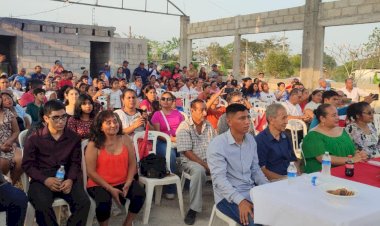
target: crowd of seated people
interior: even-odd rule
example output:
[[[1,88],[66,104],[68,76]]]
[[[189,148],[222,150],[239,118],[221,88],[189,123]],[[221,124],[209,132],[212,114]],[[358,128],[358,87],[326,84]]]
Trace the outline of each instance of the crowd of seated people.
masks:
[[[165,157],[167,145],[171,144],[170,157],[170,171],[179,174],[182,170],[191,176],[189,188],[190,205],[184,220],[185,224],[192,225],[203,208],[203,187],[210,174],[212,180],[216,205],[219,210],[240,224],[253,225],[254,209],[248,192],[252,187],[286,178],[289,162],[295,162],[299,174],[320,171],[322,158],[326,150],[330,153],[333,167],[345,164],[348,155],[352,155],[354,162],[365,161],[369,158],[380,156],[380,143],[374,120],[374,111],[370,104],[375,100],[374,96],[354,87],[352,79],[346,79],[345,88],[338,90],[326,85],[325,80],[321,79],[319,89],[307,90],[297,78],[287,84],[283,82],[277,83],[274,90],[262,72],[255,78],[246,77],[239,81],[230,75],[225,82],[217,64],[213,64],[209,72],[203,67],[198,71],[193,63],[181,68],[178,62],[174,68],[164,67],[160,70],[152,62],[147,69],[142,61],[132,73],[127,60],[113,73],[109,64],[105,64],[101,71],[92,75],[85,69],[80,75],[66,70],[60,61],[56,61],[46,75],[38,64],[30,76],[24,68],[12,76],[4,74],[0,77],[0,170],[0,211],[7,211],[7,225],[19,225],[25,217],[27,200],[31,203],[36,211],[36,222],[40,225],[57,225],[57,220],[51,205],[55,198],[61,198],[69,202],[71,214],[67,225],[84,225],[88,214],[91,198],[96,202],[96,217],[100,225],[109,225],[112,201],[124,206],[126,199],[131,200],[128,213],[123,225],[130,226],[144,204],[145,192],[134,177],[137,172],[135,149],[132,140],[135,134],[147,130],[158,131],[169,135],[171,142],[158,138],[156,150],[158,156]],[[287,130],[288,119],[298,119],[307,125],[308,133],[304,138],[302,128],[298,128],[298,143],[302,142],[305,164],[294,154],[292,138]],[[257,108],[251,104],[256,101],[265,103],[266,128],[257,130],[252,114]],[[88,139],[85,158],[88,174],[86,192],[83,188],[81,174],[81,142]],[[12,185],[18,181],[23,172],[31,179],[27,196]],[[163,189],[166,199],[173,199],[177,190],[170,184]],[[28,128],[23,150],[19,149],[18,134]],[[62,165],[66,171],[65,178],[59,181],[54,174]],[[193,96],[191,103],[185,106],[182,95]],[[11,183],[7,183],[7,174]]]

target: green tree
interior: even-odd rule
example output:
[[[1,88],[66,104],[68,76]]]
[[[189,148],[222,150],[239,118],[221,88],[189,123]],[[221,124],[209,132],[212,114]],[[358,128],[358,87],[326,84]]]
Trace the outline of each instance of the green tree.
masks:
[[[152,40],[148,40],[148,61],[153,62],[151,61],[159,62],[166,61],[164,62],[173,61],[178,61],[179,57],[178,53],[179,47],[179,39],[175,37],[171,39],[163,42],[160,42]]]
[[[267,72],[269,72],[271,76],[275,77],[276,78],[285,78],[290,76],[293,75],[294,71],[291,60],[289,58],[288,54],[283,52],[274,51],[270,51],[265,58],[263,64]]]
[[[331,56],[324,52],[323,55],[323,65],[326,69],[330,70],[334,69],[337,65],[337,64],[334,57]]]

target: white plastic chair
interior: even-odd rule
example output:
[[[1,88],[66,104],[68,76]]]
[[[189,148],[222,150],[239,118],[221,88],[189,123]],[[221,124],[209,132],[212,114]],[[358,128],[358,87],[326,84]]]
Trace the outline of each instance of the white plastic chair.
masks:
[[[380,134],[380,114],[374,114],[374,120],[373,122],[377,131],[377,136],[379,136]]]
[[[86,224],[86,226],[92,226],[93,224],[94,218],[96,214],[95,209],[96,211],[96,204],[92,197],[88,195],[87,190],[87,172],[85,158],[85,148],[86,148],[89,141],[86,139],[87,140],[83,140],[81,144],[82,162],[81,161],[82,168],[82,172],[84,189],[90,200],[90,207]],[[126,213],[128,213],[128,208],[130,203],[129,199],[127,199],[125,205]]]
[[[225,99],[221,98],[219,98],[219,105],[225,107],[229,106],[228,105],[227,101]]]
[[[161,97],[162,93],[163,93],[167,90],[160,88],[156,88],[156,91],[157,97]]]
[[[301,120],[297,119],[290,119],[289,118],[288,123],[286,128],[290,130],[291,132],[293,148],[295,154],[298,159],[304,158],[302,150],[300,147],[300,145],[298,143],[298,137],[297,130],[298,132],[300,127],[301,129],[302,127],[303,135],[304,138],[307,134],[307,127],[306,123]]]
[[[148,178],[141,175],[139,177],[139,182],[145,185],[146,197],[143,218],[143,224],[148,224],[154,189],[156,193],[155,196],[155,204],[158,205],[160,204],[162,192],[163,185],[176,184],[177,189],[177,193],[179,201],[179,205],[181,216],[184,217],[184,211],[181,184],[180,178],[176,174],[171,173],[170,175],[165,177],[161,179],[152,178]],[[153,141],[153,147],[151,153],[156,153],[156,148],[158,136],[165,139],[167,143],[166,152],[166,163],[167,169],[171,170],[170,169],[171,142],[170,137],[166,134],[161,132],[155,131],[149,131],[148,139]],[[137,142],[138,138],[144,138],[145,131],[142,131],[135,134],[133,138],[134,145],[136,153],[136,158],[139,166],[140,159],[138,149],[138,144]]]
[[[57,222],[59,226],[60,224],[60,222],[62,210],[62,206],[66,206],[68,207],[69,215],[71,215],[70,210],[69,204],[63,199],[59,198],[56,198],[53,203],[52,206],[53,208],[57,207],[59,209],[55,209],[55,213],[57,217]],[[26,216],[25,221],[25,225],[33,225],[35,214],[35,210],[33,206],[29,201],[28,204]],[[26,191],[26,194],[29,188],[29,179],[28,177],[24,172],[21,177],[21,179],[25,193]]]
[[[32,125],[32,119],[31,115],[30,115],[26,113],[25,112],[25,117],[26,117],[30,125]],[[26,126],[26,123],[23,124]]]
[[[217,209],[215,204],[214,204],[210,218],[208,226],[212,226],[213,223],[215,219],[215,215],[216,216],[225,222],[230,226],[237,226],[241,225],[239,224],[234,220],[223,213]]]
[[[24,148],[24,144],[26,135],[27,135],[28,129],[24,129],[26,130],[21,131],[18,136],[18,139],[21,150],[22,149]]]

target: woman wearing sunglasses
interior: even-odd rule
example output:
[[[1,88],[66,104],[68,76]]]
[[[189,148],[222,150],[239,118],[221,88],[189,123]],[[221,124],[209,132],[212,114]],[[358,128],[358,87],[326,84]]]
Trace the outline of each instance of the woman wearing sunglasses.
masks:
[[[379,136],[377,135],[377,131],[373,122],[374,116],[374,112],[370,105],[366,102],[359,102],[350,105],[347,110],[347,119],[351,122],[345,127],[346,131],[349,135],[353,141],[357,149],[365,151],[369,157],[380,157],[380,147]]]
[[[176,168],[176,149],[172,147],[176,140],[176,130],[180,124],[184,119],[183,115],[177,110],[173,108],[173,103],[176,98],[172,93],[168,92],[164,92],[161,96],[160,100],[160,104],[161,110],[154,113],[152,117],[151,121],[155,130],[168,134],[171,138],[172,145],[171,154],[170,160],[171,172],[175,172]],[[158,155],[165,157],[166,146],[166,142],[162,140],[157,140],[157,146],[156,150]],[[173,200],[175,192],[175,186],[170,185],[166,190],[166,197]]]

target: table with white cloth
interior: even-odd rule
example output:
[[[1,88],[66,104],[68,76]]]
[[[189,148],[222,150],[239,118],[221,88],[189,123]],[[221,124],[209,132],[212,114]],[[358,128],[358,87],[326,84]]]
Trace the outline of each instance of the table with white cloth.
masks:
[[[380,189],[365,184],[347,180],[332,176],[324,183],[320,172],[307,175],[303,175],[294,179],[293,183],[289,183],[287,179],[251,188],[250,195],[254,205],[254,219],[255,223],[273,226],[354,226],[371,226],[380,225]],[[328,183],[350,187],[356,189],[356,196],[350,198],[345,202],[341,202],[338,198],[327,195],[322,187]],[[311,179],[312,176],[317,176],[323,183],[317,186],[312,186]]]

